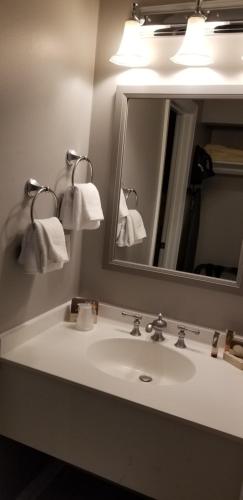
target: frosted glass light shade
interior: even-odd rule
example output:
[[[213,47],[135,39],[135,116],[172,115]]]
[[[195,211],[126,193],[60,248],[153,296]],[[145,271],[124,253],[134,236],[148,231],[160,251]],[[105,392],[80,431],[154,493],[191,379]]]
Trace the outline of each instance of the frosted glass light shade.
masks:
[[[148,58],[145,52],[144,46],[141,37],[141,28],[139,23],[135,20],[127,20],[125,24],[122,38],[120,46],[116,54],[110,58],[110,62],[117,65],[129,67],[145,67],[148,63]]]
[[[190,17],[188,21],[186,33],[182,44],[178,52],[171,59],[174,63],[186,66],[207,66],[213,63],[213,59],[210,53],[205,34],[205,18],[200,15],[195,15]]]

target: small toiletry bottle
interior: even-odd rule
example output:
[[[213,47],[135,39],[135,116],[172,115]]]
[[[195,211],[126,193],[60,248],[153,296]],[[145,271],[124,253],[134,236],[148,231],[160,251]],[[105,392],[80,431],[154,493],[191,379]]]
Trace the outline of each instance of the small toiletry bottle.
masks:
[[[88,331],[93,329],[94,323],[94,318],[91,303],[80,303],[78,306],[78,315],[77,319],[76,328],[81,331]]]

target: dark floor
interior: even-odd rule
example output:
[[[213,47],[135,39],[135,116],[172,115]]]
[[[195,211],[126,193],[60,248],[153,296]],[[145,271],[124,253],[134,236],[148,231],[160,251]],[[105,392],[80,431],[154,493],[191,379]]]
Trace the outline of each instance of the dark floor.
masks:
[[[143,500],[148,498],[129,491],[113,484],[79,470],[70,466],[65,466],[61,472],[56,477],[49,486],[36,500]]]

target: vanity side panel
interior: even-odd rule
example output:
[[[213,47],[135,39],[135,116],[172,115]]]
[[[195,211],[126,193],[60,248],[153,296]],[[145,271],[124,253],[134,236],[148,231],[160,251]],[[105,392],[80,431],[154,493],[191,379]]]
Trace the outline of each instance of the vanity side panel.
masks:
[[[0,431],[3,435],[110,480],[159,500],[195,500],[239,500],[240,489],[243,478],[243,444],[226,437],[193,427],[189,425],[118,399],[36,372],[3,361],[0,366],[0,392],[1,398]]]

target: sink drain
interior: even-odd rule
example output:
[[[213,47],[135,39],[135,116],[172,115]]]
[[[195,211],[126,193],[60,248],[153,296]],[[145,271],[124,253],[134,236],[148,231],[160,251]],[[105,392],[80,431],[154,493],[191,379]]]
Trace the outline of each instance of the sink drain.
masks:
[[[145,375],[141,375],[140,377],[139,375],[139,380],[145,383],[153,382],[151,381],[153,380],[152,377]]]

